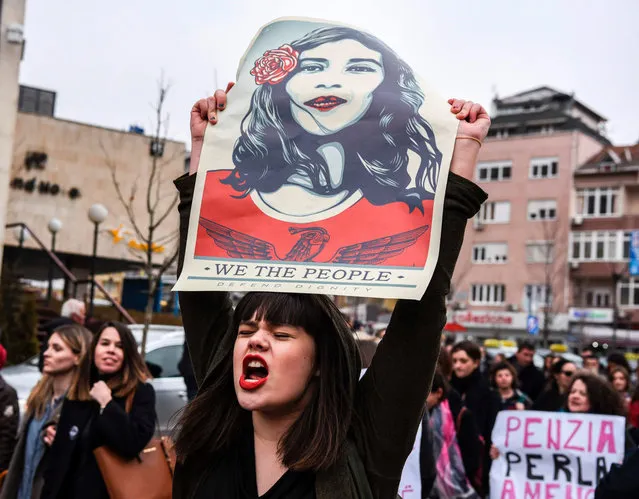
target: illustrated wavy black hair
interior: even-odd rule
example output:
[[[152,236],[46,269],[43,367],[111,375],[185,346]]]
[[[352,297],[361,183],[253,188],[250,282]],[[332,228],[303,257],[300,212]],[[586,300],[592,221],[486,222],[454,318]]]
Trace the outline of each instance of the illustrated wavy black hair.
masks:
[[[293,118],[286,88],[286,82],[299,71],[299,66],[278,84],[262,84],[254,91],[249,111],[242,121],[241,134],[235,145],[233,156],[235,170],[222,182],[231,186],[244,198],[254,190],[270,193],[278,190],[294,174],[300,174],[309,180],[315,193],[324,195],[361,190],[363,197],[376,206],[399,201],[406,203],[411,211],[416,207],[422,211],[422,200],[433,199],[443,154],[437,148],[434,133],[430,125],[418,112],[424,101],[424,96],[410,67],[404,62],[385,44],[371,35],[345,27],[318,28],[290,44],[299,53],[325,44],[347,39],[356,40],[368,48],[381,53],[385,75],[384,80],[374,92],[372,102],[366,114],[356,123],[328,136],[309,135]],[[331,186],[327,162],[316,150],[324,143],[338,142],[344,150],[344,173],[342,183],[335,187]],[[409,187],[411,180],[408,170],[410,150],[420,158],[414,187]]]

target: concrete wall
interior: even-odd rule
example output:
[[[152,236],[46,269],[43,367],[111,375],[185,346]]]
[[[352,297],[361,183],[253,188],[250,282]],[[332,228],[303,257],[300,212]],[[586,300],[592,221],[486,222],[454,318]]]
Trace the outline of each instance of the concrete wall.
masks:
[[[98,253],[100,257],[134,260],[127,242],[134,237],[130,220],[118,199],[111,175],[110,164],[116,164],[117,177],[127,199],[130,195],[132,186],[137,182],[138,187],[134,199],[134,211],[138,226],[144,229],[149,225],[146,207],[146,192],[151,166],[148,137],[34,114],[19,113],[16,125],[15,146],[12,157],[11,179],[36,180],[36,186],[32,193],[22,188],[10,187],[7,222],[25,222],[47,245],[51,239],[46,225],[54,216],[62,221],[63,227],[57,237],[56,249],[61,252],[80,255],[91,255],[94,225],[89,221],[87,213],[93,203],[103,203],[110,214],[101,226]],[[172,181],[184,172],[185,144],[177,142],[167,142],[163,158],[159,159],[160,201],[158,210],[162,211],[170,205],[176,193]],[[44,170],[27,170],[25,159],[28,152],[42,152],[49,156]],[[158,237],[177,231],[178,223],[177,209],[173,208],[170,215],[158,231]],[[59,185],[61,191],[56,195],[39,192],[38,186],[41,181]],[[76,199],[70,199],[69,191],[76,187],[82,195]],[[108,230],[119,229],[122,238],[118,243]],[[12,233],[5,242],[10,245],[18,245]],[[33,241],[28,241],[25,246],[35,248]]]
[[[0,261],[1,263],[5,236],[5,223],[7,214],[8,188],[12,155],[19,89],[19,69],[22,52],[22,44],[12,44],[7,41],[7,26],[13,24],[24,24],[25,0],[1,0],[0,5],[0,63]]]

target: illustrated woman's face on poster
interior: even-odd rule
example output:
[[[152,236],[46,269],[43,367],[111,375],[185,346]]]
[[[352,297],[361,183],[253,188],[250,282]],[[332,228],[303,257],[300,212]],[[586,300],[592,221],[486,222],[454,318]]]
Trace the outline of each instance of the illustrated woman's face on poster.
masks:
[[[291,100],[290,104],[293,117],[298,124],[308,132],[315,135],[327,135],[332,134],[360,120],[369,108],[373,98],[373,93],[384,80],[384,67],[381,53],[370,49],[359,42],[351,39],[346,39],[335,42],[327,43],[300,53],[298,72],[289,79],[286,85],[286,90]]]

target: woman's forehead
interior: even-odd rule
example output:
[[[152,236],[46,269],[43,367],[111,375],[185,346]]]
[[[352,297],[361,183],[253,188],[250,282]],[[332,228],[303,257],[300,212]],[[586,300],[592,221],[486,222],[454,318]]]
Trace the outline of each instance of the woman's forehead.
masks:
[[[345,63],[352,59],[371,59],[381,64],[382,60],[382,54],[365,46],[361,42],[351,39],[338,40],[340,41],[326,43],[311,49],[303,51],[300,55],[300,60],[309,59],[324,59],[334,63],[344,62]]]

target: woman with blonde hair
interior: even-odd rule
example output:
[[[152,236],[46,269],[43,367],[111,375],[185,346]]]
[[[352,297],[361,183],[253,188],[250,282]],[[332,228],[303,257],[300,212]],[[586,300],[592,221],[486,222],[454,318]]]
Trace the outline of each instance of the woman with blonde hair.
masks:
[[[62,408],[58,428],[58,435],[50,450],[57,455],[44,472],[45,482],[41,498],[78,499],[109,499],[109,494],[94,454],[95,449],[104,446],[125,460],[136,459],[154,435],[156,417],[154,388],[148,382],[151,377],[146,365],[139,352],[133,335],[126,325],[116,322],[105,323],[94,338],[90,348],[89,369],[81,381],[83,389],[82,397],[68,397]]]
[[[91,342],[91,333],[81,325],[63,325],[55,330],[48,341],[48,345],[43,357],[43,376],[32,391],[27,401],[25,416],[18,437],[18,442],[0,495],[0,499],[35,499],[40,498],[44,482],[44,471],[46,463],[56,459],[50,448],[54,440],[63,400],[67,397],[74,398],[83,398],[89,396],[87,387],[79,381],[89,372],[88,356]]]

